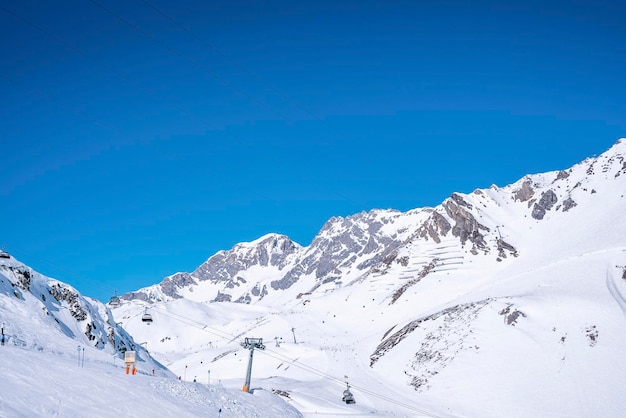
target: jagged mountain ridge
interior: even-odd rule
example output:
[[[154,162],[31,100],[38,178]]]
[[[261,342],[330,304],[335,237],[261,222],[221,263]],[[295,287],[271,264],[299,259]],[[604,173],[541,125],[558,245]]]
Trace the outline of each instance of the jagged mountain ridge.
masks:
[[[451,237],[474,256],[488,256],[497,261],[520,254],[515,244],[514,223],[504,221],[510,216],[500,210],[503,202],[515,207],[515,215],[547,224],[556,213],[567,213],[586,201],[598,191],[586,187],[595,176],[616,180],[626,173],[624,158],[625,140],[620,140],[607,152],[596,158],[590,158],[568,169],[525,176],[513,184],[500,188],[494,185],[488,189],[478,189],[469,194],[454,193],[437,207],[416,209],[404,213],[392,210],[373,210],[346,217],[335,217],[328,220],[309,246],[303,247],[283,235],[269,234],[250,243],[241,243],[226,251],[221,251],[211,257],[191,273],[177,273],[164,279],[161,283],[122,296],[124,300],[140,299],[148,302],[163,301],[184,297],[199,301],[230,301],[244,303],[258,303],[271,294],[285,293],[288,289],[297,288],[297,294],[328,290],[360,278],[384,267],[403,247],[416,240],[438,243]]]

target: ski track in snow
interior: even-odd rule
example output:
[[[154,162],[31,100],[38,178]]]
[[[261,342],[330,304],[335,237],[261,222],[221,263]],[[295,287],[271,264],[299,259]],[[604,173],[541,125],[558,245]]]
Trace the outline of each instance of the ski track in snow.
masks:
[[[609,269],[607,269],[606,276],[606,285],[609,292],[619,306],[625,316],[626,316],[626,298],[620,291],[614,275],[612,275]]]

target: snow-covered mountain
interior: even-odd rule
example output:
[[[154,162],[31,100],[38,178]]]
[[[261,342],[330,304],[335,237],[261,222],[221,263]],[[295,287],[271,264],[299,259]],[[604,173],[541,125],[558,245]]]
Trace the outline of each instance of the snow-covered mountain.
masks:
[[[157,284],[123,296],[120,307],[109,307],[82,295],[66,284],[42,275],[0,251],[0,320],[6,344],[0,347],[3,395],[0,399],[0,416],[150,416],[154,415],[292,417],[303,416],[512,416],[622,416],[626,406],[622,389],[626,371],[621,365],[626,354],[626,184],[626,140],[620,140],[605,153],[563,170],[525,176],[514,184],[454,194],[436,207],[407,211],[377,210],[329,220],[308,247],[303,247],[275,233],[215,254],[191,273],[178,273]],[[137,351],[139,375],[125,376],[120,352],[130,348]],[[240,344],[248,337],[263,338],[266,347],[251,352]],[[252,394],[240,392],[252,353]],[[341,402],[347,381],[357,404]],[[147,309],[155,320],[149,325],[141,319]]]
[[[563,170],[526,176],[512,185],[476,190],[470,194],[454,193],[438,206],[407,211],[377,210],[329,220],[308,247],[302,247],[284,236],[271,234],[215,254],[193,272],[175,274],[157,284],[123,296],[124,303],[112,312],[136,338],[148,340],[152,353],[176,374],[187,372],[236,386],[242,383],[247,355],[239,344],[244,337],[263,337],[267,346],[255,361],[256,384],[280,394],[305,414],[362,414],[382,416],[503,416],[620,416],[626,405],[621,389],[626,373],[619,365],[626,354],[626,273],[626,140],[620,140],[605,153]],[[340,403],[345,374],[358,401],[354,406]],[[156,319],[149,329],[139,319],[146,306]]]

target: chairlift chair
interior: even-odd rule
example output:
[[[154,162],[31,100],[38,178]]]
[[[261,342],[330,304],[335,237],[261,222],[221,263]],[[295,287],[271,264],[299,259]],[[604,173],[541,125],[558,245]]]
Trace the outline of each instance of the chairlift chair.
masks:
[[[119,297],[117,295],[117,291],[115,291],[115,295],[110,298],[109,303],[110,306],[116,307],[121,305],[121,301]]]
[[[343,396],[342,401],[346,403],[347,404],[353,404],[355,403],[355,399],[353,395],[350,391],[349,389],[349,385],[347,383],[347,389],[343,391]]]
[[[142,322],[147,323],[145,324],[150,325],[153,321],[152,316],[151,314],[147,312],[147,308],[146,308],[144,313],[142,316]]]

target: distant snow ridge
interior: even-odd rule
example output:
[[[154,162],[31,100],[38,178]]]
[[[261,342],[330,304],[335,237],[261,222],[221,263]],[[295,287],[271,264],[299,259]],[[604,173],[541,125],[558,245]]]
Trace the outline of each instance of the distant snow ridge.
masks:
[[[622,181],[626,171],[626,140],[619,140],[613,147],[597,158],[590,158],[568,169],[540,174],[528,175],[511,185],[500,188],[494,185],[487,189],[478,189],[470,194],[454,193],[437,207],[416,209],[404,213],[392,210],[373,210],[346,217],[336,217],[329,219],[308,247],[303,247],[283,235],[269,234],[249,243],[236,244],[231,250],[218,252],[191,273],[177,273],[164,279],[161,283],[123,295],[121,299],[151,302],[174,300],[182,297],[201,302],[221,302],[256,303],[269,298],[268,302],[290,290],[297,294],[331,291],[387,269],[401,251],[418,242],[438,244],[445,240],[450,246],[454,241],[471,256],[485,256],[499,262],[522,253],[515,242],[524,238],[517,233],[519,223],[534,220],[546,224],[575,210],[581,205],[594,205],[604,198],[601,193],[602,184],[613,181]]]

